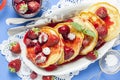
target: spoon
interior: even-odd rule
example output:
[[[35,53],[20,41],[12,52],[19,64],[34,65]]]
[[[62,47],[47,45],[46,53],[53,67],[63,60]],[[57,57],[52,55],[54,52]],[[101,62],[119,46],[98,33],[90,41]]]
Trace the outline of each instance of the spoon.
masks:
[[[32,21],[40,19],[40,17],[36,17],[38,18],[32,18],[28,19],[22,18],[9,18],[6,20],[6,24],[9,25],[18,24],[22,24],[29,21]]]

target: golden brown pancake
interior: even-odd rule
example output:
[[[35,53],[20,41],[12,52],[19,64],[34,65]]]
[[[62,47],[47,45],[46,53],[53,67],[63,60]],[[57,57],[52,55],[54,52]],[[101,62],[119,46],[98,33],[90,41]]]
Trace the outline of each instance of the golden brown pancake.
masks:
[[[78,17],[74,17],[73,20],[75,22],[76,22],[84,27],[86,27],[84,28],[92,31],[93,31],[95,35],[96,36],[92,37],[88,35],[83,34],[86,35],[84,36],[90,37],[92,38],[89,44],[89,45],[86,46],[82,49],[81,50],[79,54],[82,55],[86,55],[86,54],[94,49],[97,43],[98,39],[98,34],[95,28],[94,27],[88,20],[82,19]],[[83,37],[85,38],[87,37]],[[84,41],[83,40],[83,42],[84,42]]]
[[[76,37],[75,40],[71,41],[67,40],[66,42],[64,39],[61,34],[60,38],[62,39],[62,40],[64,44],[64,46],[66,46],[72,48],[74,50],[74,54],[72,55],[73,56],[66,60],[65,60],[64,56],[65,58],[65,55],[64,50],[62,56],[58,62],[58,64],[60,64],[71,61],[73,59],[77,56],[79,55],[79,51],[82,45],[82,42],[84,37],[83,33],[79,32],[73,28],[70,22],[66,22],[64,23],[60,23],[55,26],[56,31],[58,31],[59,28],[65,25],[69,26],[70,30],[70,34],[71,33],[75,34]]]
[[[63,50],[63,43],[60,38],[59,34],[52,28],[48,27],[44,26],[46,27],[42,27],[40,30],[40,32],[44,32],[45,33],[49,36],[55,35],[56,36],[60,39],[59,40],[58,44],[57,44],[54,46],[49,47],[50,49],[50,55],[47,56],[47,60],[44,62],[36,65],[39,67],[44,68],[56,63],[57,63],[57,61],[61,58]],[[33,47],[31,48],[27,48],[27,57],[35,64],[36,64],[35,59],[35,52]],[[45,43],[42,47],[42,48],[47,47],[49,46],[45,45],[48,43]]]
[[[106,2],[100,2],[98,3],[93,5],[87,10],[93,13],[97,13],[96,12],[99,8],[104,7],[107,11],[108,16],[102,20],[105,21],[106,24],[108,29],[108,34],[105,39],[105,41],[109,41],[116,37],[117,37],[120,32],[120,15],[118,10],[116,9],[118,8],[116,8],[112,5]]]

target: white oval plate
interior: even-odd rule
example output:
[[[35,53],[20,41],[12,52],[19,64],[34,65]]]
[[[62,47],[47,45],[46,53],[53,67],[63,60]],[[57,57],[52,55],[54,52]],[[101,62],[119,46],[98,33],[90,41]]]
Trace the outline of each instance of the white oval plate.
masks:
[[[71,63],[60,66],[55,70],[50,72],[44,70],[40,68],[39,68],[32,63],[26,56],[26,47],[23,42],[24,41],[19,42],[22,44],[20,44],[22,47],[21,46],[22,50],[22,55],[21,55],[23,60],[27,66],[37,73],[41,75],[62,75],[67,74],[71,72],[80,71],[84,69],[89,66],[89,65],[97,60],[103,56],[113,45],[117,38],[114,39],[109,42],[105,43],[105,45],[101,47],[98,51],[99,54],[98,59],[97,59],[94,61],[89,60],[84,57],[76,61],[72,62]],[[81,5],[80,8],[83,4],[83,6],[87,4],[93,4],[92,0],[91,2],[83,3],[79,5]],[[110,2],[111,5],[112,3],[115,7],[117,5],[113,3],[115,2]],[[62,11],[66,11],[66,8],[62,9],[64,10],[60,10]],[[58,13],[60,14],[61,13],[63,13],[61,12],[59,13],[59,12],[56,13]],[[71,7],[70,8],[71,10]]]

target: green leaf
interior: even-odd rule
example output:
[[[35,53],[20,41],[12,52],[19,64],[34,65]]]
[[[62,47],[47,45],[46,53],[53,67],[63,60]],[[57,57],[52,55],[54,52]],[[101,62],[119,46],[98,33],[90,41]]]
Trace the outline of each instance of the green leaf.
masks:
[[[71,22],[72,27],[79,31],[82,31],[83,30],[83,26],[75,22]]]
[[[93,31],[86,29],[85,30],[84,28],[83,33],[90,36],[95,37],[95,33]]]
[[[35,28],[35,27],[31,29],[37,34],[41,31],[40,30],[39,28]]]

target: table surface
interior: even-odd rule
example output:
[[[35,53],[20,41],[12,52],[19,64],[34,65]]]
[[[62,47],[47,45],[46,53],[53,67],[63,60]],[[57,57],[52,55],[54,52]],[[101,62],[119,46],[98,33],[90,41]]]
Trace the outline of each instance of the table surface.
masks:
[[[0,29],[1,27],[0,32],[0,43],[2,43],[2,41],[7,40],[9,36],[8,37],[7,30],[8,29],[12,27],[14,27],[17,25],[8,26],[5,22],[7,18],[16,17],[21,17],[17,15],[13,9],[11,5],[10,7],[12,1],[10,0],[8,0],[7,5],[1,12],[0,10]],[[1,53],[0,55],[0,80],[21,80],[14,72],[14,74],[9,72],[8,69],[8,63],[5,58]],[[96,62],[92,64],[89,66],[88,67],[88,68],[82,71],[80,71],[80,73],[72,78],[72,80],[89,80],[87,79],[94,75],[99,73],[100,72],[100,68],[97,60]],[[120,80],[120,72],[117,73],[113,75],[109,75],[102,73],[100,80]],[[49,0],[49,4],[51,4],[47,7],[51,8],[51,6],[57,4],[57,2],[60,0]],[[41,10],[40,13],[36,16],[40,16],[42,12]],[[120,49],[120,46],[119,46],[114,49]]]

